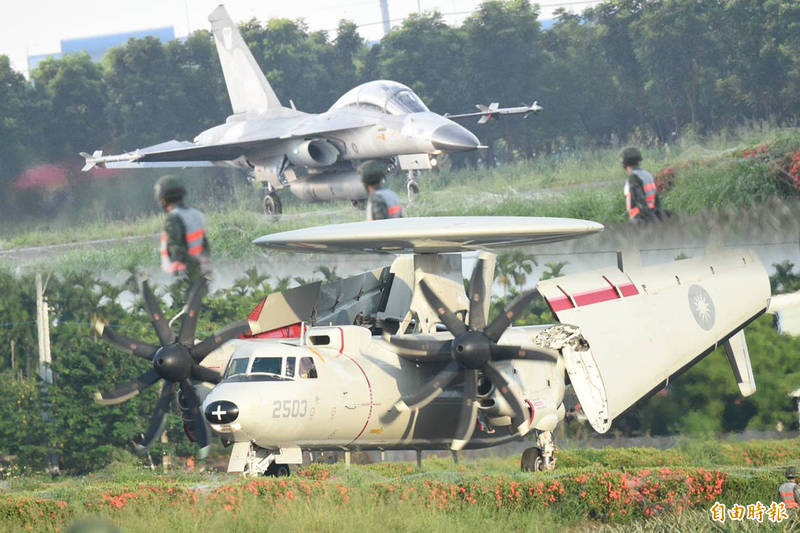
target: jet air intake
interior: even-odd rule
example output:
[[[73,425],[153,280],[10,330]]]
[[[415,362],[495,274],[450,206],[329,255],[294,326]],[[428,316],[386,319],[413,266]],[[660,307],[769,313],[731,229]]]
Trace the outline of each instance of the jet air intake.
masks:
[[[337,161],[340,152],[333,144],[326,140],[321,139],[310,140],[302,141],[293,147],[287,154],[289,161],[296,166],[315,167],[323,167],[331,165]]]

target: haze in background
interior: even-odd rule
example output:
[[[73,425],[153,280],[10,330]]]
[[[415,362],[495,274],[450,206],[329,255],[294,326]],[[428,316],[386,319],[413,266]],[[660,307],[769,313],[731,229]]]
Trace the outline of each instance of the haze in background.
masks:
[[[311,30],[329,30],[332,36],[339,20],[347,19],[356,23],[362,36],[368,41],[381,39],[383,32],[381,22],[380,0],[297,0],[293,2],[254,0],[140,0],[133,1],[73,0],[65,2],[54,0],[34,0],[26,2],[12,2],[4,6],[4,15],[0,19],[0,54],[9,55],[13,68],[28,75],[27,56],[57,52],[62,39],[94,36],[169,26],[174,28],[176,37],[183,37],[192,31],[211,28],[206,17],[219,3],[224,3],[233,20],[240,23],[253,18],[263,21],[273,18],[304,19]],[[393,26],[418,9],[425,11],[441,11],[449,24],[459,24],[480,4],[480,0],[389,0],[389,13]],[[556,8],[561,7],[578,12],[600,2],[598,0],[569,0],[561,2],[542,1],[542,18],[548,18]]]

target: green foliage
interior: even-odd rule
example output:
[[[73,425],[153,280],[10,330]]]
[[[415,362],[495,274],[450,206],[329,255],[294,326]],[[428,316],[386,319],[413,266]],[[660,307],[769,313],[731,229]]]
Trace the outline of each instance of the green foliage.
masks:
[[[745,430],[775,430],[779,424],[785,429],[798,428],[796,406],[786,393],[795,389],[800,381],[800,372],[795,363],[800,354],[800,346],[793,337],[778,335],[771,316],[763,316],[745,328],[753,368],[757,371],[757,392],[746,399],[741,397],[724,351],[720,348],[670,384],[665,395],[657,395],[641,403],[632,411],[620,418],[614,425],[628,430],[658,434],[678,433],[692,435]]]
[[[367,46],[352,22],[340,21],[334,40],[324,32],[311,32],[302,20],[275,19],[262,23],[254,19],[240,25],[244,38],[283,103],[291,99],[303,110],[323,112],[345,91],[361,82],[383,78],[396,79],[414,88],[435,112],[456,112],[471,109],[474,104],[496,101],[511,106],[539,99],[546,107],[545,114],[530,120],[495,120],[477,129],[487,151],[449,156],[446,165],[457,169],[481,163],[489,170],[499,162],[538,160],[545,153],[555,160],[568,159],[577,151],[610,145],[615,151],[623,140],[654,148],[713,131],[732,131],[746,122],[794,125],[800,84],[799,51],[800,6],[792,0],[716,2],[607,0],[578,15],[558,10],[554,27],[541,31],[538,7],[526,0],[495,1],[486,1],[458,27],[448,26],[439,12],[412,15],[375,45]],[[8,184],[24,168],[40,162],[58,162],[67,167],[69,184],[62,192],[15,193],[4,200],[3,217],[51,216],[60,209],[66,214],[96,203],[94,214],[116,217],[149,211],[145,204],[104,200],[96,181],[79,172],[78,151],[124,151],[174,138],[187,139],[223,120],[230,110],[212,37],[204,29],[179,42],[162,43],[151,37],[133,40],[108,52],[100,67],[83,54],[44,61],[31,74],[33,85],[12,70],[6,57],[0,60],[0,184]],[[733,164],[711,180],[675,193],[672,209],[680,202],[692,212],[715,205],[729,194],[751,203],[772,192],[764,182],[746,178],[764,168]],[[229,196],[228,173],[217,170],[205,179],[212,185],[201,197]],[[133,183],[147,183],[150,174],[139,171]],[[699,187],[716,191],[695,201]]]

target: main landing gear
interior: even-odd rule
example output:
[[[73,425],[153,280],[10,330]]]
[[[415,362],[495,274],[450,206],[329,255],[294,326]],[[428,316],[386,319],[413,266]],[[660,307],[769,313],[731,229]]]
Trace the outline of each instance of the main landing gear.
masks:
[[[275,190],[268,182],[264,182],[264,191],[265,195],[263,201],[263,206],[265,217],[277,220],[280,216],[282,212],[282,204]]]
[[[521,470],[524,472],[547,471],[553,470],[555,467],[554,451],[555,447],[552,438],[551,432],[547,431],[538,432],[536,447],[527,448],[523,453],[521,459]]]
[[[417,171],[415,170],[408,170],[407,175],[406,186],[409,204],[412,203],[416,199],[420,192],[420,188],[418,182],[416,181]]]

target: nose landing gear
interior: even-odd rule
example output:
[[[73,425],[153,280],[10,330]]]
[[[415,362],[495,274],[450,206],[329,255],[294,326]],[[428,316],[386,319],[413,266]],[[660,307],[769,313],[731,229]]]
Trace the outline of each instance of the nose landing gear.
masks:
[[[542,431],[538,433],[536,447],[527,448],[523,453],[521,459],[521,469],[523,472],[546,471],[552,471],[555,467],[555,461],[554,452],[555,446],[552,440],[552,436],[550,431]]]

